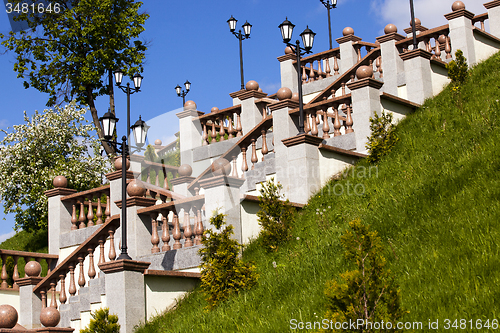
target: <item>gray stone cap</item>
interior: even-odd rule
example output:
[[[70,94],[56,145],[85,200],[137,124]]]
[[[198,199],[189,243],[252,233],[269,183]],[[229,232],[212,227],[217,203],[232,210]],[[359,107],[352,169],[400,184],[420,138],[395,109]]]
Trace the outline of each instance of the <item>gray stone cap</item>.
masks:
[[[483,4],[483,5],[486,9],[490,9],[495,7],[500,6],[500,0],[495,0],[488,2]]]
[[[285,139],[282,140],[283,144],[287,147],[289,147],[301,144],[309,144],[313,145],[318,146],[323,142],[323,138],[317,136],[313,136],[308,134],[303,134],[295,136]]]
[[[144,273],[144,275],[153,276],[166,276],[171,277],[192,278],[199,279],[201,278],[201,274],[196,272],[187,272],[168,270],[157,270],[147,269]]]
[[[204,113],[204,112],[193,110],[187,109],[189,110],[185,110],[176,114],[176,116],[180,119],[187,117],[198,117],[203,115]]]
[[[413,50],[403,53],[400,54],[401,59],[404,61],[411,59],[421,57],[430,60],[432,56],[432,53],[422,49],[417,49]]]
[[[381,99],[385,99],[402,105],[413,108],[414,109],[421,107],[421,105],[413,102],[385,92],[383,92],[380,96]]]
[[[376,37],[376,40],[380,43],[382,43],[393,40],[398,41],[405,39],[406,39],[406,37],[397,33],[398,32],[394,32],[382,36]]]
[[[122,260],[117,260],[99,264],[98,267],[106,274],[125,271],[133,271],[137,272],[144,273],[151,263],[147,262],[125,259],[120,259]]]
[[[245,180],[243,179],[233,177],[224,175],[220,175],[214,177],[203,179],[199,181],[200,186],[205,189],[211,188],[219,186],[240,187],[241,187]]]
[[[341,148],[335,147],[328,145],[324,144],[320,144],[318,148],[334,152],[341,154],[358,158],[364,158],[368,156],[369,155],[359,153],[357,152],[346,150]]]
[[[347,86],[351,91],[362,88],[367,87],[378,89],[380,89],[384,83],[375,79],[369,78],[364,78],[353,82],[347,83]]]
[[[48,198],[56,196],[65,196],[76,193],[77,191],[73,189],[63,188],[53,188],[55,189],[48,190],[43,193],[48,197]]]
[[[473,19],[474,15],[473,13],[465,9],[460,9],[444,15],[447,20],[450,20],[461,17],[464,17],[471,20]]]
[[[348,42],[355,42],[360,41],[363,39],[354,35],[348,35],[336,39],[336,40],[338,44],[342,44]]]

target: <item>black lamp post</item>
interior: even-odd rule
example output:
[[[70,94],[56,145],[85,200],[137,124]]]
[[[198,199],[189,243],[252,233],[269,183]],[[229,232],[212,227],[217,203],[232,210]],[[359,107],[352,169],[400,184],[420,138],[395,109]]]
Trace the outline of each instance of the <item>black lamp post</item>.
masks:
[[[295,26],[286,18],[279,26],[282,35],[283,41],[287,46],[289,46],[296,55],[297,63],[298,86],[299,100],[299,131],[298,135],[304,134],[304,117],[302,92],[301,71],[300,57],[305,54],[312,53],[311,50],[313,45],[315,33],[307,27],[300,35],[304,44],[304,48],[301,48],[299,40],[296,40],[295,46],[289,42],[292,38],[293,29]]]
[[[413,0],[410,0],[410,5],[411,19],[413,43],[413,48],[415,51],[418,47],[416,35],[416,31],[414,9]]]
[[[123,77],[123,72],[119,69],[114,71],[116,86],[120,88],[123,92],[127,94],[127,136],[129,136],[131,127],[130,126],[130,95],[134,93],[139,92],[141,87],[143,77],[137,73],[133,76],[133,80],[135,89],[133,91],[130,87],[130,83],[128,81],[126,86],[121,85]]]
[[[331,26],[331,23],[330,10],[334,8],[336,8],[337,2],[337,0],[320,0],[323,5],[327,8],[328,16],[328,23],[329,35],[330,49],[332,49],[333,48],[332,43]]]
[[[179,97],[182,97],[183,101],[183,107],[185,103],[185,97],[190,90],[191,83],[187,80],[186,81],[184,84],[186,90],[182,90],[182,89],[178,84],[175,88],[176,92]]]
[[[132,259],[127,252],[127,224],[126,201],[126,158],[129,154],[129,146],[127,144],[127,136],[123,135],[121,143],[116,141],[111,141],[115,131],[116,123],[119,119],[117,118],[108,111],[99,120],[101,123],[104,134],[104,141],[111,145],[117,152],[122,154],[122,213],[121,226],[122,230],[121,241],[121,253],[117,259],[117,260],[126,259]],[[139,119],[131,128],[134,134],[135,142],[138,147],[130,147],[136,149],[133,151],[141,151],[144,145],[149,127],[139,116]]]
[[[231,17],[228,21],[230,32],[232,32],[236,37],[239,41],[240,66],[241,82],[241,90],[245,89],[244,88],[244,79],[243,68],[242,45],[242,40],[244,40],[250,38],[250,34],[252,25],[250,24],[246,21],[242,26],[244,33],[243,35],[241,29],[240,29],[237,34],[236,31],[235,33],[237,20],[232,16]]]

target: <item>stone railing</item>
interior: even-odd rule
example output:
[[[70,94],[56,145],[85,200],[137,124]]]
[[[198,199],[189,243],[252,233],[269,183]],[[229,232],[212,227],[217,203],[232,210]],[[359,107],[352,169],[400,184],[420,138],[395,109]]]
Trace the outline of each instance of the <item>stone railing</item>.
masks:
[[[198,117],[192,121],[200,121],[203,130],[202,135],[202,145],[207,145],[216,142],[217,134],[219,134],[219,141],[224,141],[227,132],[227,139],[231,139],[235,137],[241,137],[243,134],[241,120],[241,105],[237,105],[221,110],[216,107],[211,108],[211,113]]]
[[[49,306],[55,308],[60,304],[65,304],[68,299],[68,295],[74,296],[80,288],[85,287],[88,281],[94,279],[100,271],[95,264],[94,253],[96,248],[99,247],[99,254],[98,265],[102,263],[106,262],[105,253],[105,245],[109,248],[108,255],[108,261],[116,260],[116,252],[114,240],[114,234],[120,223],[120,215],[115,215],[108,218],[106,222],[67,257],[60,263],[44,278],[33,288],[33,292],[40,294],[42,301],[42,308]],[[48,292],[51,294],[50,301],[50,305],[47,305]],[[59,297],[57,298],[56,288],[59,283]],[[78,266],[78,276],[75,280],[75,271]]]
[[[71,224],[72,222],[71,230],[75,230],[102,224],[110,215],[110,185],[106,185],[97,188],[68,195],[61,198],[61,202],[70,202],[72,206]],[[101,203],[101,198],[105,195],[106,197],[106,204]]]
[[[163,183],[163,189],[168,190],[170,189],[168,178],[168,171],[172,174],[174,178],[177,176],[178,167],[148,161],[144,160],[143,163],[143,168],[141,174],[146,175],[146,182],[154,185],[160,187],[161,180]],[[161,173],[164,177],[159,177]]]
[[[484,22],[489,18],[488,15],[488,13],[485,13],[481,14],[474,16],[472,20],[472,24],[474,25],[479,22],[480,23],[480,27],[478,27],[480,30],[484,32],[485,30],[485,26]]]
[[[417,42],[419,43],[423,42],[425,46],[425,50],[432,53],[432,60],[441,60],[448,59],[452,58],[451,40],[449,34],[449,25],[444,25],[432,29],[428,29],[420,32],[417,36]],[[402,40],[395,43],[400,53],[404,53],[408,52],[410,48],[413,44],[413,38],[406,38]],[[432,41],[434,42],[432,46]]]
[[[336,48],[330,50],[312,55],[301,59],[302,83],[306,83],[321,79],[335,75],[339,75],[339,67],[338,60],[340,57],[340,48]],[[332,67],[330,61],[333,57],[333,65]],[[287,53],[292,51],[286,50]],[[296,65],[296,61],[292,62]]]
[[[205,199],[203,195],[195,195],[197,196],[179,200],[171,201],[140,209],[136,213],[150,216],[152,226],[151,235],[151,253],[157,253],[180,249],[184,247],[190,247],[194,245],[200,245],[204,229],[202,218],[202,212]],[[161,222],[161,237],[159,234],[158,229]]]
[[[0,249],[0,256],[2,260],[2,268],[0,277],[1,279],[0,290],[5,290],[12,289],[16,290],[20,289],[15,280],[19,279],[24,271],[24,266],[32,259],[41,264],[43,260],[46,262],[47,270],[47,274],[50,274],[54,264],[58,259],[58,255],[53,255],[42,253],[38,253],[21,251],[17,251]],[[9,259],[13,259],[13,272],[8,272]]]

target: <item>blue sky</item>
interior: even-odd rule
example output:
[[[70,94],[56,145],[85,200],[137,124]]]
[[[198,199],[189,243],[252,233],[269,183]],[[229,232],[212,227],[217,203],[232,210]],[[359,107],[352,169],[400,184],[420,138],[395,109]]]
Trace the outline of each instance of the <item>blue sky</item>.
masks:
[[[199,111],[208,112],[214,105],[221,109],[233,105],[229,93],[240,90],[240,82],[238,41],[229,31],[227,21],[232,14],[238,21],[238,30],[246,20],[253,25],[250,39],[243,41],[243,53],[245,81],[256,80],[265,93],[273,94],[280,88],[279,63],[276,58],[284,53],[284,46],[278,26],[286,17],[296,25],[293,36],[295,41],[307,25],[317,34],[313,48],[314,54],[329,48],[327,17],[327,11],[319,0],[278,0],[170,1],[144,0],[142,9],[150,15],[141,38],[149,43],[144,66],[142,92],[131,96],[131,124],[140,116],[152,127],[148,139],[152,142],[159,137],[166,144],[178,129],[178,123],[175,114],[182,105],[182,99],[176,95],[174,88],[188,80],[192,83],[191,90],[185,99],[196,101]],[[399,33],[404,34],[403,29],[408,27],[410,19],[409,0],[338,0],[338,7],[331,11],[333,47],[339,46],[334,39],[341,37],[343,28],[349,26],[353,28],[356,35],[367,41],[374,42],[377,36],[383,35],[383,29],[387,23],[396,24]],[[13,53],[0,54],[0,97],[2,104],[0,111],[0,128],[5,129],[23,121],[23,110],[30,114],[37,110],[44,110],[48,96],[31,88],[25,90],[13,69],[15,57]],[[430,28],[446,23],[443,15],[450,12],[453,1],[443,0],[414,0],[416,17],[420,18],[423,26]],[[115,90],[116,113],[119,119],[118,134],[123,135],[126,125],[126,94]],[[0,220],[0,240],[13,230],[14,221],[12,216],[7,216],[5,221]],[[479,0],[463,0],[467,9],[477,14],[487,12]],[[107,110],[109,98],[102,96],[95,102],[100,116]],[[6,34],[10,31],[7,14],[0,13],[0,32]]]

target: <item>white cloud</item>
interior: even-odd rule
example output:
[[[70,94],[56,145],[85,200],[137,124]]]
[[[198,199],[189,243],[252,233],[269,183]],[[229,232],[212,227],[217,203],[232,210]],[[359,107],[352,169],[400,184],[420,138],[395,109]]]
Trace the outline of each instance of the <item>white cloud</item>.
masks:
[[[0,243],[15,235],[17,233],[14,230],[10,232],[2,235],[0,235]]]
[[[394,0],[373,0],[371,3],[372,10],[376,13],[383,25],[381,32],[383,35],[383,28],[387,24],[391,23],[396,25],[399,33],[404,35],[404,29],[409,27],[410,17],[410,7],[408,1]],[[414,0],[415,17],[420,19],[424,27],[433,28],[448,23],[444,16],[452,11],[451,8],[453,1],[447,0]],[[462,0],[466,6],[466,9],[477,15],[486,12],[483,1],[473,0]]]

